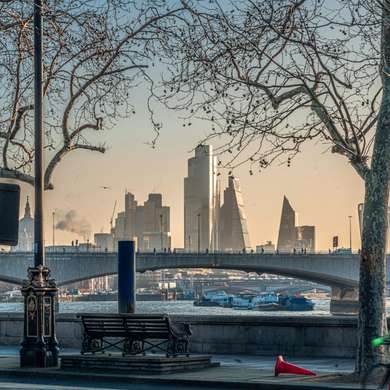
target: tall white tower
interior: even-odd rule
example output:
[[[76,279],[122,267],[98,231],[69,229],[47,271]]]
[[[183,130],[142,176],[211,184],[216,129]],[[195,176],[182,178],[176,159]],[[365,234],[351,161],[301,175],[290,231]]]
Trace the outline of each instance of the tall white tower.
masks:
[[[218,200],[219,201],[216,176],[217,172],[217,162],[216,158],[213,154],[213,149],[211,145],[200,145],[195,150],[195,157],[188,159],[188,175],[184,180],[184,237],[185,249],[193,251],[201,250],[201,251],[218,249],[216,240],[218,228],[217,223],[217,211],[219,208]]]

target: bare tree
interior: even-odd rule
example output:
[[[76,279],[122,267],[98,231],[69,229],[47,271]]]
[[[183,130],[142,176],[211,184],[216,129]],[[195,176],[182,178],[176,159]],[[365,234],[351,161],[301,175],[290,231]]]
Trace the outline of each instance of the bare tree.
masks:
[[[64,1],[46,0],[42,11],[44,15],[44,92],[46,112],[45,126],[47,165],[45,173],[45,189],[53,189],[53,173],[58,164],[72,151],[81,150],[104,153],[105,145],[99,143],[98,133],[111,128],[118,120],[134,113],[132,90],[142,81],[148,81],[146,69],[152,66],[156,52],[155,47],[163,34],[165,21],[176,16],[181,9],[168,5],[162,0],[129,1],[125,0],[68,0]],[[33,17],[33,1],[0,0],[0,177],[16,179],[33,184],[32,163],[34,158],[33,135]]]
[[[388,0],[383,3],[334,0],[249,0],[226,2],[182,1],[188,12],[178,26],[173,39],[164,41],[164,55],[169,71],[161,82],[152,89],[152,97],[170,108],[183,111],[183,126],[190,126],[195,119],[205,119],[211,123],[210,133],[202,142],[212,141],[217,144],[219,153],[230,155],[227,165],[233,167],[246,163],[250,164],[250,172],[263,170],[276,160],[289,165],[303,144],[313,139],[320,139],[333,152],[346,157],[356,172],[365,182],[364,228],[362,238],[360,282],[359,344],[356,368],[361,373],[383,356],[383,350],[375,350],[370,343],[373,338],[386,332],[385,297],[385,266],[390,148],[390,10]]]

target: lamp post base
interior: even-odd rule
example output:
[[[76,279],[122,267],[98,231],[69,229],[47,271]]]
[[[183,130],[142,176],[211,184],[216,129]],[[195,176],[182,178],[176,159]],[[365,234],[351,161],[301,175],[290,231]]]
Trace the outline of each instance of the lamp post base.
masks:
[[[40,266],[28,269],[28,279],[23,282],[22,291],[24,298],[24,337],[21,344],[20,357],[20,367],[52,367],[58,365],[58,359],[59,351],[55,328],[55,304],[57,292],[58,291],[54,280],[49,278],[50,272],[48,268],[40,265]]]

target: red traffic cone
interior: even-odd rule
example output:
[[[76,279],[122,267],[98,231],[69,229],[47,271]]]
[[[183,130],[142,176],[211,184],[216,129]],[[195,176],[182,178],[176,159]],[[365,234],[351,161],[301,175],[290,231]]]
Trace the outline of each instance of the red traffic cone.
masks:
[[[275,365],[274,374],[276,376],[283,373],[302,375],[309,375],[314,376],[317,374],[311,371],[297,366],[290,363],[285,362],[282,356],[281,355],[277,357]]]

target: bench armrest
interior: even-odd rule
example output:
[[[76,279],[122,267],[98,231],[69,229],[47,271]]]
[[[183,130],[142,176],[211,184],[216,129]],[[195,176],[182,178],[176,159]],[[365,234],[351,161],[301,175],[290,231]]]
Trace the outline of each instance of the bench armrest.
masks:
[[[171,330],[174,335],[179,337],[182,336],[191,336],[192,334],[190,324],[186,323],[176,323],[178,322],[172,323],[171,321],[170,326]]]

